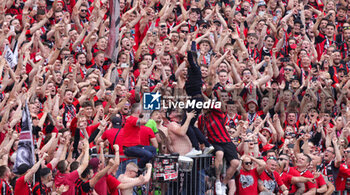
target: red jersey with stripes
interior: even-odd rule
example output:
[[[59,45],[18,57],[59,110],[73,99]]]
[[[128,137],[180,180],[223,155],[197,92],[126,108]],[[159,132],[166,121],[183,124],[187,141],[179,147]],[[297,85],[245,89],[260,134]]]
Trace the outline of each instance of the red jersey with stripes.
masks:
[[[231,142],[231,140],[225,125],[226,120],[225,119],[225,113],[223,112],[219,109],[211,109],[208,113],[199,117],[198,126],[199,127],[201,131],[206,132],[208,139],[209,143],[224,143]]]
[[[43,184],[42,183],[40,187],[40,183],[38,182],[34,185],[33,190],[33,195],[48,195],[50,192],[50,188],[47,187]]]
[[[0,195],[13,195],[13,190],[10,184],[4,179],[0,179]]]

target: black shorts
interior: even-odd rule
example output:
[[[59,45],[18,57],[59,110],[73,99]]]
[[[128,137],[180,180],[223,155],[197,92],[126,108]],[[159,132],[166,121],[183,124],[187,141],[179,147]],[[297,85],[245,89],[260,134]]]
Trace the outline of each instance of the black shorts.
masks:
[[[231,142],[226,142],[228,143],[212,143],[215,149],[214,154],[217,151],[223,151],[224,153],[224,157],[228,163],[229,166],[231,160],[238,159],[237,149],[235,145]]]

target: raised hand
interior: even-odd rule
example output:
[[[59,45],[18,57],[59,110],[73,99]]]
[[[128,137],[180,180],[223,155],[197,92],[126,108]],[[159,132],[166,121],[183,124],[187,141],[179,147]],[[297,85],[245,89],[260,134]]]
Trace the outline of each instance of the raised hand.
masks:
[[[188,118],[190,119],[194,118],[196,114],[195,115],[195,110],[190,111],[192,112],[188,112],[186,113]]]

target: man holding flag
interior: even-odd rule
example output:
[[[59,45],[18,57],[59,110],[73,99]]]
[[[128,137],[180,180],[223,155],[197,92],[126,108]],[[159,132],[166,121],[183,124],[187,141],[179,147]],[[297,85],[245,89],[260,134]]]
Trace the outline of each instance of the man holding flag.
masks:
[[[21,131],[19,139],[18,149],[16,159],[14,167],[14,172],[21,176],[16,182],[15,190],[15,194],[30,194],[32,190],[31,187],[31,183],[34,175],[39,168],[41,163],[47,155],[46,153],[43,154],[37,163],[33,166],[35,161],[34,154],[34,148],[32,130],[32,120],[31,120],[27,102],[26,103],[22,115]]]
[[[35,161],[34,152],[33,136],[32,131],[32,123],[31,116],[29,111],[27,101],[26,103],[22,113],[22,117],[21,130],[19,138],[19,142],[18,147],[16,159],[14,167],[14,172],[16,173],[20,173],[19,167],[24,168],[25,165],[29,166],[27,167],[32,167]]]
[[[47,157],[47,153],[44,153],[37,163],[31,168],[30,167],[30,166],[26,164],[21,164],[17,169],[17,173],[22,176],[18,179],[17,179],[15,187],[15,193],[13,194],[31,194],[32,190],[31,185],[34,174],[36,173],[40,166],[43,160]]]

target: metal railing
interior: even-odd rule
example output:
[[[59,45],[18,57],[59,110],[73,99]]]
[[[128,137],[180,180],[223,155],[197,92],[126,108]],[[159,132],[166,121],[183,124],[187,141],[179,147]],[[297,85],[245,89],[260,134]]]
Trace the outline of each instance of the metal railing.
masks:
[[[205,194],[210,195],[214,195],[214,190],[215,176],[213,155],[199,155],[197,156],[186,156],[193,159],[193,165],[191,171],[185,172],[178,170],[177,178],[172,180],[165,181],[161,181],[154,176],[156,175],[152,173],[152,181],[146,185],[144,189],[138,194],[147,195],[151,194],[162,195],[203,195]],[[113,158],[115,155],[105,155],[105,157]],[[120,156],[120,158],[130,158],[125,156]],[[99,157],[95,154],[92,154],[93,157]],[[154,167],[152,171],[156,171]]]
[[[184,195],[197,195],[212,194],[214,193],[207,193],[213,190],[215,179],[213,179],[213,175],[211,175],[212,171],[213,159],[211,155],[202,155],[198,156],[188,156],[193,159],[193,166],[191,172],[183,172],[179,169],[178,177],[176,181],[170,182],[165,185],[166,189],[162,189],[162,194],[173,195],[181,194]]]

